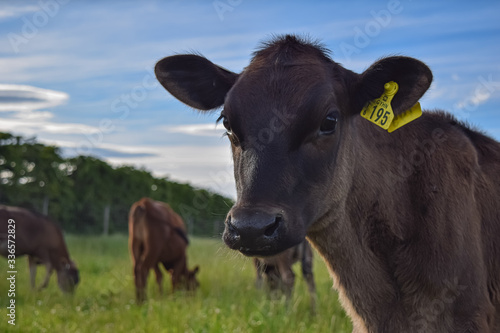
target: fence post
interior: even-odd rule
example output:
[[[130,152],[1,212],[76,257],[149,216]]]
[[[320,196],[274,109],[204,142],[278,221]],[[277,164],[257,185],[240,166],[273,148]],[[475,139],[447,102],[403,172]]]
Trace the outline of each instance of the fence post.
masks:
[[[220,229],[220,221],[221,220],[217,219],[215,221],[214,219],[213,226],[213,233],[212,231],[213,236],[220,236],[219,227]]]
[[[106,206],[104,207],[104,211],[103,230],[103,234],[104,236],[108,236],[109,232],[109,227],[110,209],[110,204],[106,204]]]
[[[48,195],[45,195],[44,198],[42,209],[42,214],[46,215],[46,216],[48,215],[49,199]]]

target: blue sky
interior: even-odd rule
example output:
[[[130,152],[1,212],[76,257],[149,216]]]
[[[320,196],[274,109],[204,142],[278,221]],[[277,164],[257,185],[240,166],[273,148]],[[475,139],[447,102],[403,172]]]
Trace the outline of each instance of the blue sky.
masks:
[[[61,146],[65,154],[90,154],[104,159],[115,165],[127,164],[144,167],[156,174],[235,196],[229,145],[221,128],[214,127],[217,114],[201,114],[175,100],[156,83],[153,73],[155,62],[168,55],[196,51],[223,67],[238,72],[249,63],[251,54],[260,42],[275,34],[291,33],[306,34],[323,42],[332,52],[333,59],[351,70],[361,72],[380,57],[397,54],[415,57],[427,63],[434,73],[434,83],[421,101],[423,109],[444,109],[482,129],[495,138],[500,139],[500,3],[496,1],[287,1],[253,1],[247,0],[199,1],[93,1],[59,0],[23,1],[7,0],[0,3],[0,130],[26,136],[36,136],[40,141]]]

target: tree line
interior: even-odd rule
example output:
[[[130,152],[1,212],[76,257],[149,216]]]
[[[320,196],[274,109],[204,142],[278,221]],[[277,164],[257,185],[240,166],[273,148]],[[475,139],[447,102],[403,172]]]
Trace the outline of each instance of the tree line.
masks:
[[[198,236],[215,236],[221,234],[225,216],[233,203],[231,199],[210,191],[193,187],[189,184],[175,182],[166,178],[154,177],[149,171],[129,166],[113,167],[101,159],[89,156],[63,157],[59,147],[41,144],[34,138],[28,138],[0,132],[0,203],[10,205],[23,207],[41,212],[49,216],[67,232],[76,234],[123,233],[128,232],[128,213],[132,203],[146,196],[167,203],[182,216],[188,228],[189,233]]]

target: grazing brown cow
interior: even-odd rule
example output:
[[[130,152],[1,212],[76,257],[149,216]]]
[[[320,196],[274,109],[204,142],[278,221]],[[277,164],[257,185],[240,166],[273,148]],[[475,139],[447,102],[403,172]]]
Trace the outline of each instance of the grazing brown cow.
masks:
[[[312,267],[313,261],[313,255],[312,248],[306,239],[303,242],[276,255],[262,258],[253,258],[254,265],[256,269],[256,287],[261,289],[264,278],[268,289],[272,292],[276,290],[280,290],[284,292],[288,299],[291,296],[295,280],[295,274],[292,268],[293,264],[299,261],[301,262],[302,272],[303,276],[306,280],[311,298],[311,307],[314,312],[315,307],[316,291]]]
[[[168,204],[160,202],[147,198],[143,198],[132,205],[129,215],[129,246],[133,261],[136,292],[136,298],[139,303],[145,300],[145,289],[149,270],[154,269],[160,293],[163,293],[162,284],[163,275],[160,269],[160,262],[171,274],[172,290],[183,288],[194,291],[199,285],[196,276],[199,270],[198,265],[192,270],[188,270],[187,262],[186,249],[189,242],[184,224],[180,216],[173,211]]]
[[[60,228],[47,217],[23,208],[0,205],[0,255],[11,259],[10,255],[15,251],[15,258],[24,255],[28,255],[31,287],[35,289],[36,268],[37,264],[43,264],[46,268],[46,275],[40,289],[44,288],[48,285],[52,270],[56,271],[59,287],[64,292],[73,292],[79,281],[79,272],[74,262],[70,259],[68,251]]]
[[[229,247],[251,256],[273,255],[301,242],[306,235],[325,260],[345,308],[352,319],[355,332],[500,332],[500,143],[441,111],[425,112],[420,117],[393,131],[395,126],[411,120],[415,105],[431,84],[433,74],[425,64],[415,59],[401,56],[381,58],[360,75],[348,70],[331,60],[326,49],[314,42],[288,35],[273,39],[256,52],[249,65],[239,74],[228,71],[197,55],[175,55],[159,61],[155,69],[157,78],[170,93],[191,107],[202,110],[211,110],[223,106],[221,117],[231,143],[238,200],[228,214],[223,239]]]

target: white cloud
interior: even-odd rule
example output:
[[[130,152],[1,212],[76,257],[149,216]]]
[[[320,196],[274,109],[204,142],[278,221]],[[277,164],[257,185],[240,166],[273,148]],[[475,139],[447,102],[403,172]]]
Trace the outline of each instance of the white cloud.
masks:
[[[9,112],[13,113],[1,120],[0,125],[0,130],[21,133],[29,135],[34,135],[44,133],[72,134],[77,133],[94,133],[100,130],[98,128],[82,124],[74,123],[58,123],[52,121],[53,115],[50,111],[36,111],[42,109],[49,109],[64,104],[70,99],[68,93],[24,85],[6,84],[0,84],[0,112]]]
[[[491,96],[492,95],[488,92],[484,92],[477,92],[471,97],[471,101],[474,105],[478,105],[483,103],[487,101]]]
[[[36,6],[28,5],[24,5],[26,6],[6,6],[0,9],[0,20],[2,20],[14,17],[19,17],[27,13],[35,12],[36,11],[40,10],[40,7]]]
[[[478,89],[476,88],[473,94],[457,103],[456,106],[459,109],[473,109],[479,105],[482,104],[491,98],[492,94],[489,91],[485,90]]]
[[[168,126],[160,127],[161,130],[164,130],[170,133],[179,133],[189,135],[197,136],[220,137],[224,134],[225,130],[221,124],[207,123],[205,124],[196,124],[173,126]]]
[[[6,84],[0,84],[0,111],[16,111],[23,112],[54,107],[65,103],[69,99],[69,95],[63,92],[62,92],[24,85]]]
[[[157,176],[163,177],[167,175],[173,175],[176,181],[188,182],[204,188],[208,188],[219,193],[235,198],[236,196],[234,178],[233,173],[231,152],[228,146],[195,146],[191,145],[171,146],[136,146],[134,147],[102,144],[100,147],[106,149],[110,149],[131,154],[136,153],[150,153],[149,156],[132,157],[128,156],[120,157],[104,158],[110,163],[114,165],[133,164],[137,166],[145,166]]]
[[[50,113],[47,112],[42,114],[40,118],[36,118],[36,114],[29,114],[28,117],[1,119],[0,124],[0,131],[15,132],[22,133],[25,135],[36,135],[41,133],[66,134],[85,133],[89,134],[98,133],[100,130],[96,127],[90,126],[84,124],[70,123],[58,123],[46,121],[52,117],[47,117]]]

